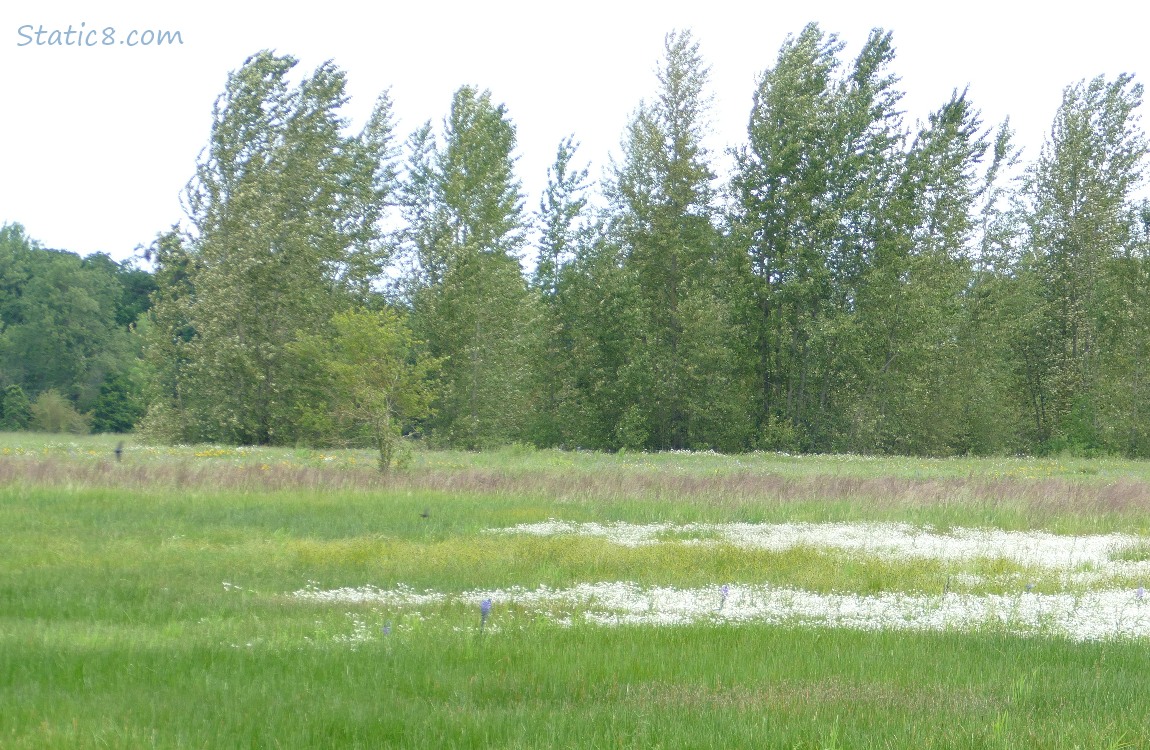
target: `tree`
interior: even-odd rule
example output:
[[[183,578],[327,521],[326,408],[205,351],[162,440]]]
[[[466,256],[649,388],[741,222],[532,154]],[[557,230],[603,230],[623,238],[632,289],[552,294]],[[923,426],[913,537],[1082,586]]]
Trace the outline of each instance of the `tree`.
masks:
[[[638,448],[737,447],[746,437],[744,428],[745,400],[730,347],[737,346],[739,334],[718,284],[729,268],[717,224],[714,178],[704,143],[710,97],[706,90],[709,72],[689,31],[667,35],[664,59],[658,71],[659,93],[653,104],[641,104],[625,133],[622,161],[616,165],[609,189],[613,232],[619,244],[631,316],[620,323],[631,326],[632,348],[618,373],[630,405],[620,425],[620,440]]]
[[[1111,313],[1106,319],[1109,336],[1103,345],[1109,355],[1107,376],[1101,384],[1100,416],[1106,420],[1108,449],[1131,456],[1150,457],[1150,378],[1146,377],[1150,344],[1150,200],[1143,199],[1135,206],[1131,240],[1113,264],[1113,282],[1110,296],[1105,302]]]
[[[178,349],[178,357],[159,357],[156,377],[165,382],[163,401],[152,403],[169,437],[261,444],[290,442],[299,438],[297,387],[286,348],[299,332],[321,330],[337,312],[364,300],[387,255],[379,222],[395,186],[394,152],[391,143],[391,103],[386,93],[381,96],[365,129],[355,137],[343,134],[347,124],[338,111],[346,101],[344,74],[328,61],[293,87],[288,80],[296,59],[261,51],[232,74],[214,108],[211,139],[186,193],[193,231],[180,250],[172,246],[170,260],[187,279],[166,278],[177,287],[160,291],[151,339],[153,350]]]
[[[977,200],[971,210],[975,223],[973,243],[974,251],[968,285],[963,297],[963,320],[956,336],[960,354],[954,374],[964,394],[955,450],[961,453],[1017,453],[1033,449],[1025,438],[1026,408],[1015,373],[1014,340],[1031,310],[1017,272],[1021,232],[1016,173],[1021,153],[1012,143],[1013,135],[1008,121],[1000,125],[993,140],[992,157],[984,173]]]
[[[548,169],[548,181],[537,215],[541,237],[539,252],[533,279],[535,287],[548,299],[558,296],[562,267],[572,260],[575,250],[586,227],[580,223],[588,203],[586,195],[588,174],[588,167],[577,167],[572,164],[578,145],[571,135],[559,143],[553,166]]]
[[[402,256],[410,266],[405,283],[404,297],[410,303],[420,289],[433,288],[441,284],[446,260],[439,255],[446,243],[445,208],[437,195],[439,180],[436,172],[438,153],[437,137],[429,120],[408,137],[406,144],[408,155],[405,173],[399,184],[399,201],[403,227],[399,233]]]
[[[591,231],[586,214],[588,168],[572,165],[577,145],[571,135],[559,143],[554,164],[548,171],[548,182],[536,215],[540,238],[538,255],[531,283],[540,305],[540,324],[536,327],[537,341],[533,353],[535,381],[531,436],[536,443],[551,446],[563,444],[571,438],[571,412],[576,409],[571,308],[567,287],[567,268],[590,240]]]
[[[860,288],[857,316],[862,348],[859,409],[871,416],[869,435],[856,434],[855,448],[901,453],[952,454],[959,444],[965,400],[969,397],[967,382],[960,377],[966,362],[959,345],[959,333],[964,317],[963,300],[971,275],[976,208],[983,185],[980,164],[990,145],[978,114],[964,93],[955,92],[949,101],[929,116],[908,150],[893,192],[883,206],[885,226]]]
[[[1141,347],[1137,339],[1115,339],[1112,331],[1134,332],[1121,323],[1132,299],[1121,291],[1117,269],[1134,245],[1138,211],[1132,199],[1142,182],[1147,143],[1135,113],[1142,100],[1143,87],[1126,74],[1109,81],[1101,77],[1066,88],[1049,138],[1026,180],[1028,247],[1021,269],[1029,278],[1034,306],[1029,328],[1019,339],[1017,354],[1037,440],[1087,449],[1099,449],[1110,441],[1107,411],[1113,417],[1127,410],[1106,404],[1104,382],[1123,379],[1119,361],[1109,355]]]
[[[418,351],[420,344],[396,312],[389,308],[373,311],[357,308],[336,314],[332,321],[333,336],[326,337],[304,334],[293,345],[292,350],[306,361],[316,363],[325,376],[329,408],[336,423],[345,434],[364,434],[378,451],[380,472],[387,472],[392,465],[404,428],[429,416],[435,392],[431,379],[440,362]]]
[[[0,401],[0,430],[11,431],[23,430],[28,428],[32,420],[31,403],[23,390],[19,385],[13,384],[6,388]]]
[[[135,266],[135,258],[118,263],[104,253],[96,253],[82,258],[81,265],[93,275],[115,280],[115,310],[114,321],[116,326],[127,330],[135,321],[150,308],[150,297],[156,287],[153,274]]]
[[[867,382],[867,342],[857,319],[874,266],[900,242],[891,205],[904,157],[897,79],[888,72],[895,55],[890,33],[875,29],[851,67],[845,71],[838,57],[843,43],[812,24],[782,46],[775,65],[761,76],[748,125],[748,145],[737,153],[735,235],[744,244],[749,260],[748,302],[743,305],[754,340],[757,385],[764,408],[759,427],[763,446],[812,450],[857,449],[873,438],[875,417],[859,395]]]
[[[14,383],[33,396],[52,388],[74,401],[80,409],[90,409],[97,397],[100,386],[108,374],[128,369],[133,354],[126,325],[120,323],[124,291],[122,267],[100,254],[85,259],[71,252],[46,249],[27,236],[20,225],[6,225],[0,229],[0,382]]]
[[[556,310],[561,320],[564,350],[550,366],[561,370],[562,386],[557,399],[562,410],[562,440],[568,445],[597,449],[616,449],[623,445],[643,445],[647,437],[625,433],[624,418],[634,408],[634,398],[618,375],[635,345],[632,333],[638,327],[633,322],[632,286],[627,283],[622,264],[622,248],[602,220],[592,222],[576,244],[572,259],[560,268],[558,285],[561,292],[548,305],[547,310]]]
[[[408,171],[405,207],[409,216],[420,219],[423,223],[409,228],[408,237],[418,254],[418,269],[412,297],[413,325],[433,356],[442,360],[442,390],[432,424],[436,434],[453,445],[472,448],[524,438],[531,384],[530,330],[535,314],[519,262],[526,227],[519,182],[514,173],[515,129],[502,105],[493,104],[490,92],[464,86],[455,93],[449,115],[444,124],[444,147],[436,148],[429,129],[424,127],[409,142],[418,146]]]
[[[788,38],[778,54],[775,66],[762,74],[754,96],[746,145],[737,154],[733,190],[738,200],[734,223],[736,237],[744,246],[749,260],[748,305],[743,309],[754,338],[756,379],[763,411],[759,425],[762,447],[787,449],[810,448],[820,427],[811,419],[811,391],[822,378],[818,336],[824,318],[831,316],[832,281],[828,254],[836,225],[838,205],[831,199],[837,113],[836,83],[842,42],[811,24],[796,38]]]
[[[101,386],[99,395],[95,402],[91,415],[91,428],[93,432],[100,433],[108,432],[123,433],[131,431],[142,414],[135,390],[126,376],[119,374],[112,374],[107,377]]]
[[[195,261],[186,248],[186,240],[175,226],[170,231],[160,234],[145,252],[145,258],[154,264],[156,288],[151,309],[140,321],[137,328],[143,345],[142,364],[146,410],[140,425],[141,432],[156,438],[173,442],[199,440],[199,423],[196,417],[197,399],[189,346],[196,333],[191,321],[192,306],[195,296],[192,281]]]

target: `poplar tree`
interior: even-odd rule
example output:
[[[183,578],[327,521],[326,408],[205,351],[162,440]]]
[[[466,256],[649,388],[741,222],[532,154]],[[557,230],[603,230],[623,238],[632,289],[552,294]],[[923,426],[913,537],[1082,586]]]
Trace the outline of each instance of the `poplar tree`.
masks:
[[[960,353],[951,376],[962,396],[961,411],[954,427],[954,452],[962,454],[1015,453],[1030,449],[1024,439],[1026,412],[1014,370],[1013,340],[1029,309],[1019,287],[1018,256],[1021,232],[1017,189],[1020,152],[1013,144],[1013,133],[1008,120],[998,126],[989,150],[990,156],[974,200],[967,209],[973,223],[970,260],[962,298],[962,317],[955,342]]]
[[[539,238],[538,253],[531,285],[539,304],[539,325],[535,328],[536,339],[533,353],[534,389],[532,402],[531,437],[538,444],[552,446],[567,443],[574,437],[573,418],[579,409],[578,378],[575,356],[575,308],[569,291],[570,268],[576,257],[584,253],[592,235],[587,214],[588,167],[574,164],[577,145],[571,135],[560,142],[536,216]]]
[[[718,223],[714,177],[704,139],[708,131],[709,94],[707,90],[709,71],[690,32],[673,32],[665,38],[665,55],[658,70],[659,91],[653,102],[641,104],[625,133],[621,163],[616,164],[609,189],[613,218],[612,231],[619,241],[630,312],[622,324],[630,327],[633,346],[618,371],[629,405],[618,427],[620,444],[648,448],[733,448],[746,441],[745,396],[737,365],[737,342],[741,339],[719,286],[727,261]]]
[[[585,228],[583,221],[588,202],[587,195],[589,169],[572,164],[578,145],[570,135],[558,145],[555,161],[548,171],[548,180],[537,215],[540,231],[540,240],[538,258],[533,276],[534,285],[545,298],[556,298],[559,294],[562,267],[571,261]]]
[[[851,66],[845,69],[838,57],[844,45],[813,23],[782,46],[775,65],[761,76],[749,120],[747,146],[738,153],[734,190],[738,200],[734,222],[737,237],[746,244],[752,277],[750,284],[758,386],[762,396],[761,441],[763,446],[823,450],[854,448],[874,434],[874,415],[859,396],[866,387],[865,359],[869,342],[858,317],[875,264],[898,242],[893,202],[904,156],[897,79],[889,71],[895,53],[890,34],[876,28]]]
[[[574,249],[573,258],[561,268],[559,305],[570,347],[561,365],[567,389],[562,399],[564,440],[570,445],[596,449],[618,449],[626,443],[620,439],[620,427],[626,414],[634,408],[634,395],[618,374],[635,347],[632,290],[623,265],[623,251],[601,215],[590,223]]]
[[[990,145],[978,113],[964,92],[955,92],[947,103],[929,115],[903,159],[894,190],[884,207],[885,228],[864,279],[859,306],[859,329],[865,344],[862,351],[860,410],[869,410],[869,434],[856,434],[855,449],[946,455],[954,452],[960,440],[964,402],[971,394],[962,376],[964,362],[958,335],[964,319],[963,299],[971,274],[976,209],[983,185],[980,165]]]
[[[834,314],[832,269],[829,254],[841,207],[832,200],[836,148],[837,88],[841,63],[837,57],[845,45],[834,35],[825,33],[812,23],[796,37],[786,39],[773,66],[761,74],[753,100],[746,145],[737,152],[733,191],[737,201],[733,223],[735,237],[745,250],[749,265],[748,298],[744,313],[753,336],[755,373],[760,407],[759,438],[761,447],[788,450],[813,448],[819,428],[812,408],[828,393],[818,383],[827,383],[821,335]]]
[[[184,251],[187,255],[185,293],[168,295],[175,310],[156,310],[152,347],[167,348],[176,340],[181,354],[168,365],[181,369],[178,399],[156,404],[153,429],[172,438],[259,444],[293,442],[298,438],[298,381],[287,347],[301,331],[322,331],[336,312],[365,297],[384,260],[379,221],[394,185],[390,100],[381,95],[366,128],[358,135],[344,134],[348,123],[338,112],[346,102],[344,73],[328,61],[293,86],[288,80],[297,60],[261,51],[231,75],[214,108],[211,137],[186,192],[192,231]],[[156,376],[171,381],[171,373]]]
[[[410,142],[420,146],[408,171],[405,205],[409,216],[420,222],[408,228],[408,237],[417,255],[418,268],[413,296],[413,326],[434,356],[442,360],[440,397],[431,424],[438,437],[453,445],[472,448],[525,438],[531,379],[529,333],[535,314],[518,258],[525,244],[526,221],[519,182],[514,172],[516,132],[504,105],[496,105],[488,92],[465,86],[456,91],[444,129],[442,147],[435,147],[429,128],[422,129]]]
[[[1067,87],[1047,141],[1026,179],[1028,248],[1021,268],[1031,283],[1033,311],[1029,329],[1019,340],[1020,370],[1028,398],[1035,438],[1053,448],[1068,446],[1092,450],[1129,437],[1109,435],[1115,420],[1121,421],[1128,408],[1112,398],[1135,400],[1143,410],[1146,394],[1140,385],[1136,393],[1114,393],[1106,384],[1130,381],[1131,375],[1122,370],[1120,352],[1141,368],[1141,340],[1122,338],[1144,330],[1144,324],[1128,324],[1141,299],[1136,281],[1141,260],[1137,239],[1139,213],[1134,200],[1144,176],[1147,142],[1136,112],[1142,101],[1143,87],[1126,74],[1109,81],[1102,76]]]

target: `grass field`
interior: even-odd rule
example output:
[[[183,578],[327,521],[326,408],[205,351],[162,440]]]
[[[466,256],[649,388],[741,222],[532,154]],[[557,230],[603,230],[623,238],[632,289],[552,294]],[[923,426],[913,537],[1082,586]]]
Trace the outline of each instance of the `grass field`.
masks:
[[[1106,459],[925,459],[828,456],[568,453],[515,448],[490,453],[416,452],[403,472],[381,478],[368,452],[145,446],[129,440],[118,463],[112,437],[0,436],[0,748],[605,747],[725,748],[1150,747],[1150,464]]]

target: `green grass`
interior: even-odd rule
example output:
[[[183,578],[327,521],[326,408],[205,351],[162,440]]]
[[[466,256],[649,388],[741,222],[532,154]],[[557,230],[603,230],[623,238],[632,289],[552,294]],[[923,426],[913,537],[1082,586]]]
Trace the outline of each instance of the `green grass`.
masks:
[[[413,609],[374,604],[317,604],[288,595],[312,582],[319,587],[404,585],[446,592],[615,580],[654,585],[770,584],[819,591],[939,591],[958,571],[986,576],[972,591],[1000,593],[1038,573],[995,559],[957,566],[937,561],[894,562],[802,547],[780,552],[734,548],[706,532],[668,531],[657,546],[626,548],[596,538],[492,535],[484,530],[555,518],[572,521],[691,522],[869,520],[1092,533],[1149,530],[1150,464],[1017,459],[928,461],[899,458],[595,454],[513,449],[488,454],[417,453],[404,473],[385,479],[373,474],[370,453],[128,445],[122,464],[111,457],[117,437],[0,436],[0,748],[461,747],[860,747],[1150,747],[1150,650],[1144,641],[1076,643],[1060,638],[1018,637],[1005,631],[916,633],[714,624],[662,627],[559,626],[547,613],[521,606],[499,606],[481,632],[478,608],[448,601]],[[1117,560],[1145,561],[1147,544],[1116,551]]]
[[[1111,554],[1111,559],[1132,562],[1141,562],[1150,560],[1150,542],[1142,541],[1122,547]]]

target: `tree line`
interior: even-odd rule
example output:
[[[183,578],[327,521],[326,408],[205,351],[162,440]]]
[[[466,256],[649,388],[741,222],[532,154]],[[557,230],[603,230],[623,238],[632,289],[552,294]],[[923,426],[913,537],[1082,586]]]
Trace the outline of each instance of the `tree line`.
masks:
[[[47,431],[114,432],[129,431],[144,412],[143,377],[140,366],[141,341],[132,332],[133,323],[149,308],[154,276],[129,262],[117,263],[102,253],[83,258],[74,253],[44,248],[18,224],[0,225],[0,430],[38,429]]]
[[[1150,455],[1148,379],[1150,204],[1139,198],[1148,146],[1137,116],[1144,90],[1128,74],[1068,86],[1040,155],[1023,165],[1007,123],[988,127],[966,92],[957,90],[921,123],[905,122],[891,33],[875,29],[854,59],[845,59],[843,41],[813,24],[787,39],[753,91],[746,141],[731,150],[732,173],[721,180],[708,149],[708,68],[690,32],[668,34],[652,97],[637,106],[603,181],[594,184],[573,136],[560,142],[539,207],[529,211],[515,169],[516,129],[505,107],[477,86],[459,88],[442,123],[427,122],[401,140],[388,93],[381,94],[365,127],[352,134],[343,115],[346,75],[329,61],[293,85],[294,57],[259,52],[233,73],[214,107],[212,133],[186,194],[191,228],[163,233],[148,251],[154,265],[152,307],[134,326],[141,354],[132,367],[146,411],[139,428],[160,439],[258,444],[372,444],[387,467],[402,433],[469,450],[510,442],[607,450],[691,449],[882,452],[936,455],[1063,451]],[[92,373],[66,387],[78,403],[94,394]]]

